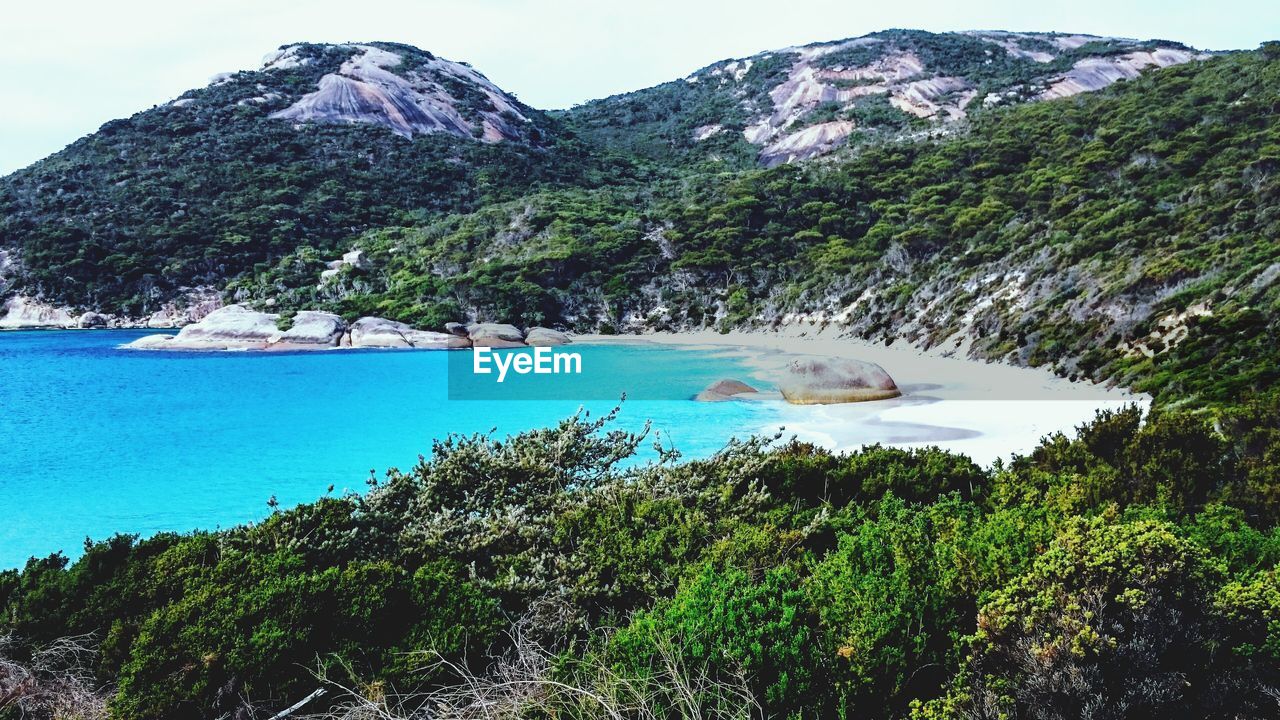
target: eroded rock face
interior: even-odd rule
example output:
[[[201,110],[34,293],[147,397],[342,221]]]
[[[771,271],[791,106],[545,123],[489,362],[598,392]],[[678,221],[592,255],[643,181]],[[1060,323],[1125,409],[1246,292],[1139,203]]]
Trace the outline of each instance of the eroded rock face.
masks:
[[[507,348],[525,346],[525,336],[519,329],[512,325],[495,323],[474,323],[466,327],[471,343],[475,347]]]
[[[1052,81],[1052,85],[1039,95],[1039,99],[1051,99],[1067,97],[1084,92],[1096,91],[1118,81],[1136,78],[1145,70],[1152,68],[1161,68],[1186,63],[1199,56],[1193,52],[1171,48],[1161,48],[1152,52],[1140,51],[1112,57],[1086,59],[1079,62],[1068,72]]]
[[[0,329],[72,328],[77,326],[76,321],[67,309],[56,307],[22,296],[15,296],[0,305]]]
[[[520,126],[529,122],[521,105],[480,74],[468,66],[433,56],[409,70],[401,70],[404,62],[400,55],[376,46],[354,45],[356,52],[338,71],[321,77],[317,90],[306,95],[289,107],[271,114],[272,118],[304,123],[363,123],[379,125],[407,138],[420,134],[442,132],[492,143],[520,138]],[[291,67],[300,60],[286,49],[268,61],[265,70]]]
[[[705,402],[718,402],[730,400],[737,395],[756,393],[757,389],[736,379],[723,379],[711,384],[696,396],[694,400]]]
[[[940,62],[914,44],[915,40],[888,32],[840,41],[789,47],[747,58],[720,62],[686,78],[687,83],[712,85],[736,100],[749,118],[741,133],[748,142],[761,147],[758,160],[767,166],[811,158],[841,146],[856,131],[865,127],[852,110],[868,102],[883,102],[910,116],[945,123],[965,118],[981,87],[991,90],[989,77],[962,63]],[[1025,64],[1032,80],[993,90],[984,100],[987,104],[1028,100],[1046,100],[1099,89],[1147,70],[1188,62],[1204,55],[1183,48],[1130,40],[1089,36],[994,31],[935,35],[936,42],[955,43],[969,51],[975,46],[993,60]],[[753,101],[751,69],[757,64],[786,62],[786,68],[766,90],[768,103]],[[1047,65],[1093,41],[1108,44],[1107,52],[1132,47],[1133,52],[1082,57],[1067,74]],[[695,127],[692,139],[700,143],[720,133],[722,125],[711,124]],[[1046,64],[1042,73],[1035,68]]]
[[[556,346],[570,344],[571,340],[567,334],[559,331],[541,327],[534,327],[529,329],[524,338],[524,343],[530,346]]]
[[[802,358],[791,361],[779,388],[785,399],[792,404],[827,404],[859,402],[892,398],[901,394],[893,380],[885,370],[874,363],[842,358]]]

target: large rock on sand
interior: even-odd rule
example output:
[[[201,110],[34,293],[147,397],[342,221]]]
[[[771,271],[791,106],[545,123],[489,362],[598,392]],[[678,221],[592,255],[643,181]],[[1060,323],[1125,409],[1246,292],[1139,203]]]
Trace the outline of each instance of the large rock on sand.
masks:
[[[375,317],[363,317],[352,324],[350,336],[351,347],[360,348],[403,348],[442,349],[465,348],[470,346],[470,341],[452,334],[418,330],[406,324]]]
[[[735,379],[724,379],[714,382],[695,397],[696,401],[709,402],[715,402],[731,400],[734,396],[743,394],[758,393],[757,389],[753,387]]]
[[[524,342],[530,346],[556,346],[570,344],[571,340],[566,333],[542,327],[534,327],[529,329],[525,335]]]
[[[785,399],[792,404],[827,404],[857,402],[894,398],[901,394],[894,381],[883,368],[873,363],[843,358],[805,358],[795,360],[790,363],[779,388]]]
[[[467,326],[468,335],[473,346],[478,347],[505,348],[525,346],[524,335],[519,329],[512,325],[495,323],[475,323]]]

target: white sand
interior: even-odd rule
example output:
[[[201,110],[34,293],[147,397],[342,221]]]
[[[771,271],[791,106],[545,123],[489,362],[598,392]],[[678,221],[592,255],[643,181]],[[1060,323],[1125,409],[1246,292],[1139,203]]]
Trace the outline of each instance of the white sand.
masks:
[[[1150,396],[1084,382],[1072,382],[1042,370],[944,356],[937,352],[927,352],[900,342],[887,346],[816,330],[793,327],[779,332],[718,334],[714,332],[656,333],[639,336],[578,336],[574,342],[594,344],[655,343],[688,350],[723,353],[752,367],[754,378],[738,378],[763,387],[759,400],[777,404],[785,434],[835,450],[850,450],[876,442],[902,447],[937,446],[965,454],[982,464],[1032,450],[1044,436],[1059,431],[1071,434],[1076,426],[1092,419],[1098,409],[1117,408],[1133,403],[1148,408]],[[904,395],[897,399],[864,403],[814,406],[789,406],[773,389],[788,363],[797,356],[847,357],[879,364],[894,378]],[[761,432],[774,432],[778,427],[764,427]]]

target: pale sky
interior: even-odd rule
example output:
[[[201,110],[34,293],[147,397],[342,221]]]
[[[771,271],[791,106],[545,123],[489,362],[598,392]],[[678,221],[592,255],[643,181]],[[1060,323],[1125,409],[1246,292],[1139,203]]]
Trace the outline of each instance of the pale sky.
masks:
[[[0,174],[5,174],[58,150],[106,122],[170,100],[219,72],[256,68],[265,54],[281,45],[296,42],[396,41],[415,45],[454,60],[466,61],[530,105],[548,110],[675,79],[712,62],[790,45],[849,37],[893,27],[933,30],[999,29],[1072,32],[1176,40],[1207,49],[1254,48],[1263,40],[1280,39],[1280,4],[1272,0],[1136,0],[1077,0],[1068,4],[1044,0],[865,2],[846,0],[740,0],[736,2],[658,0],[612,3],[602,0],[364,0],[311,0],[305,3],[276,0],[47,0],[34,2],[7,0],[0,15]]]

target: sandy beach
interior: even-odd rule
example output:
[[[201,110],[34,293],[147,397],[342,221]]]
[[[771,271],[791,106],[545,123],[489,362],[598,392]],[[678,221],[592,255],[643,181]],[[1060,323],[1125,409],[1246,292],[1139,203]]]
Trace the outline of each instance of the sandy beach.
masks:
[[[776,332],[728,332],[655,333],[638,336],[575,336],[575,342],[587,344],[653,343],[691,351],[723,353],[753,367],[753,378],[739,378],[763,390],[754,401],[778,403],[783,433],[841,452],[876,443],[905,447],[937,446],[965,454],[984,465],[1014,453],[1029,453],[1044,436],[1058,431],[1071,434],[1076,426],[1093,418],[1098,410],[1136,404],[1148,408],[1150,397],[1125,390],[1056,377],[1051,371],[946,356],[938,351],[925,351],[901,342],[886,346],[809,328],[792,328]],[[896,399],[853,404],[796,406],[785,403],[775,389],[790,360],[805,356],[852,358],[877,363],[893,377],[904,394]],[[778,427],[763,427],[762,432],[774,432]]]

